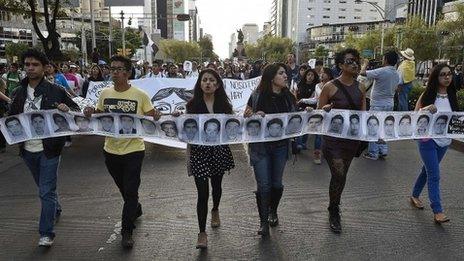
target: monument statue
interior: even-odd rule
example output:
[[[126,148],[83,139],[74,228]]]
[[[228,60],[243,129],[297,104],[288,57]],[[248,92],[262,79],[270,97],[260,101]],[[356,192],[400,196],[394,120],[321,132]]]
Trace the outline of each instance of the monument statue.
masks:
[[[243,43],[244,37],[243,33],[241,29],[239,29],[238,31],[237,29],[238,37],[237,35],[238,41],[237,43]]]

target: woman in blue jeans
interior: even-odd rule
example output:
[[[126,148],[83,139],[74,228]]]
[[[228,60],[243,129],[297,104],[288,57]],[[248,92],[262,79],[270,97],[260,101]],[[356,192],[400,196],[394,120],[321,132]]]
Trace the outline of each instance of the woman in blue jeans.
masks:
[[[410,201],[413,206],[419,209],[423,209],[424,207],[419,197],[425,185],[428,184],[428,193],[431,207],[434,214],[434,222],[441,224],[450,220],[444,213],[441,203],[440,194],[440,163],[446,153],[448,147],[451,143],[451,139],[445,138],[436,138],[434,139],[423,139],[418,141],[419,152],[424,165],[423,165],[420,173],[415,183]],[[426,110],[432,113],[458,111],[458,105],[455,88],[452,82],[453,73],[448,65],[444,64],[438,64],[432,69],[426,89],[422,94],[417,102],[415,110],[418,111]],[[439,116],[436,121],[440,120]]]
[[[258,234],[266,237],[269,233],[269,225],[274,226],[278,225],[277,209],[283,192],[282,178],[287,159],[288,159],[289,143],[288,139],[261,143],[250,143],[249,148],[250,162],[253,167],[257,184],[256,198],[260,220],[260,227]],[[287,82],[286,67],[284,64],[276,63],[268,65],[264,68],[261,80],[256,90],[249,99],[244,115],[245,117],[249,117],[254,114],[263,116],[266,114],[291,112],[295,111],[296,100],[287,87]]]

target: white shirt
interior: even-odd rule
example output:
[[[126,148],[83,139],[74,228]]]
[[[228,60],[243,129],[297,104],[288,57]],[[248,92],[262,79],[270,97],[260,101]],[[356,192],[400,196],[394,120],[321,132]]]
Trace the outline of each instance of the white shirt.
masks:
[[[24,112],[34,111],[36,110],[40,110],[42,98],[42,96],[35,97],[34,94],[35,89],[28,86],[27,89],[27,98],[24,105]],[[37,139],[33,140],[25,141],[24,145],[24,149],[32,153],[39,152],[43,151],[43,144],[41,139]]]
[[[444,98],[441,97],[437,95],[434,105],[437,107],[437,112],[451,112],[452,110],[448,97]],[[453,141],[449,138],[437,138],[433,139],[438,146],[442,147],[449,146],[451,143]]]

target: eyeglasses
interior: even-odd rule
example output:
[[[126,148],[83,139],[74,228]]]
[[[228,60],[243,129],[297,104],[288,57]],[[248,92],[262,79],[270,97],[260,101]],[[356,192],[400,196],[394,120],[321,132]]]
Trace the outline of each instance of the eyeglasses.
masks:
[[[439,74],[440,77],[444,77],[451,76],[454,74],[450,71],[448,72],[445,73],[445,72]]]
[[[359,61],[358,60],[347,58],[349,59],[345,59],[344,61],[344,64],[349,65],[359,65]]]
[[[109,68],[110,72],[122,72],[126,71],[125,67],[111,67]]]

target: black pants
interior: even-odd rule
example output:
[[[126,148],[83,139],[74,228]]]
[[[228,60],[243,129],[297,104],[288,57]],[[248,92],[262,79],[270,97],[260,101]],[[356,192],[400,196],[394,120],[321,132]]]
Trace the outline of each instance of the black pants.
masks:
[[[205,232],[208,209],[209,189],[208,178],[200,177],[195,177],[195,182],[197,189],[198,196],[197,203],[197,215],[200,232]],[[222,193],[222,179],[223,175],[215,175],[210,178],[211,182],[213,203],[213,210],[218,210],[219,205]]]
[[[326,158],[331,172],[331,176],[329,190],[329,196],[330,200],[329,204],[329,208],[334,208],[339,206],[341,201],[341,196],[345,186],[347,174],[352,161],[352,159],[340,159]]]
[[[105,163],[108,170],[120,191],[124,201],[124,204],[122,214],[122,226],[121,233],[132,233],[132,231],[135,227],[134,223],[137,217],[138,201],[138,191],[140,184],[140,177],[142,164],[145,153],[142,151],[135,152],[123,155],[116,155],[104,151]]]
[[[3,137],[3,133],[0,132],[0,149],[4,149],[6,146],[6,141],[4,135]],[[1,108],[0,109],[0,117],[3,117],[4,115],[4,110]],[[0,105],[1,106],[1,103]]]

